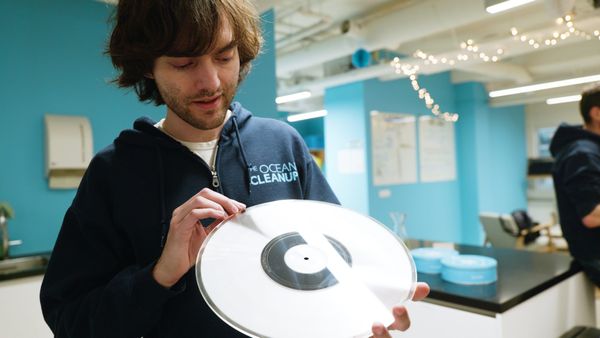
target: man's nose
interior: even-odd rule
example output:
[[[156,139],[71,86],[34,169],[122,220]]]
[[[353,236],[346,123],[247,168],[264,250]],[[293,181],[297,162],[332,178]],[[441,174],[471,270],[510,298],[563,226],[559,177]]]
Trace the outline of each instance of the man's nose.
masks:
[[[195,73],[195,85],[197,89],[203,92],[207,92],[212,93],[216,92],[220,87],[220,82],[218,68],[213,62],[209,61],[205,61],[200,64]]]

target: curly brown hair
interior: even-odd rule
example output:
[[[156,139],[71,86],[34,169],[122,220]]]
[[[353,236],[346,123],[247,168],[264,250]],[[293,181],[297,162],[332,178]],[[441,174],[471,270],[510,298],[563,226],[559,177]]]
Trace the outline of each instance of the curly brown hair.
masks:
[[[263,41],[258,13],[249,0],[120,0],[117,9],[113,16],[114,26],[106,51],[111,58],[114,66],[121,74],[113,81],[120,87],[133,87],[140,101],[153,101],[155,105],[165,104],[154,80],[146,76],[152,72],[154,61],[161,56],[196,56],[205,54],[214,47],[224,19],[232,26],[233,40],[237,44],[240,60],[240,70],[239,83],[249,73],[252,61],[260,52]]]

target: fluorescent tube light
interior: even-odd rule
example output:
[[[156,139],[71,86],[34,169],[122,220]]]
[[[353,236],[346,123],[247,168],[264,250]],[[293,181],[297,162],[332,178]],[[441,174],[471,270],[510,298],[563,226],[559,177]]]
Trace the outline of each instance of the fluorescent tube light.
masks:
[[[593,82],[600,81],[600,74],[582,77],[563,80],[543,83],[500,90],[490,92],[489,96],[493,98],[498,97],[518,94],[532,92],[549,89],[562,87]]]
[[[535,1],[536,0],[506,0],[508,1],[503,1],[486,7],[486,11],[491,14],[493,14],[504,11]]]
[[[567,96],[551,98],[547,99],[546,102],[549,105],[557,104],[580,101],[582,96],[580,95],[570,95],[572,96]]]
[[[275,101],[278,104],[286,103],[300,100],[308,98],[312,95],[310,91],[304,91],[296,93],[277,97]]]
[[[327,115],[327,110],[319,110],[317,111],[302,113],[294,114],[287,117],[288,122],[295,122],[303,120],[321,117],[323,117]]]

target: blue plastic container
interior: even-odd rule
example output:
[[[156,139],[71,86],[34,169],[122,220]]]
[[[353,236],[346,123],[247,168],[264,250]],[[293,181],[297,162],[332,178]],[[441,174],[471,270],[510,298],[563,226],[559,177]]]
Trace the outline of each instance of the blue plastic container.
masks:
[[[449,282],[468,285],[477,285],[493,283],[497,281],[497,261],[494,259],[486,256],[474,255],[456,255],[454,256],[446,256],[441,261],[442,268],[441,271],[441,278]]]
[[[410,251],[416,266],[417,272],[431,274],[437,274],[441,272],[442,267],[441,263],[441,259],[447,256],[452,255],[458,255],[458,251],[448,248],[417,248]]]

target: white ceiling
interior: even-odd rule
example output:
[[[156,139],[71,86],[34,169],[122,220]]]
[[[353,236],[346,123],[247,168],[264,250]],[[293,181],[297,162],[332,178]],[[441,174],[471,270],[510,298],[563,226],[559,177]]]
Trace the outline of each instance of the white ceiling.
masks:
[[[420,66],[418,74],[430,74],[450,70],[454,82],[481,81],[491,90],[600,73],[600,37],[594,35],[600,28],[600,9],[594,9],[593,0],[537,0],[530,4],[497,14],[489,14],[485,11],[484,0],[370,0],[296,0],[262,1],[256,0],[260,10],[274,6],[276,19],[275,23],[277,60],[278,94],[285,94],[310,89],[318,98],[279,106],[281,110],[298,111],[317,109],[322,103],[319,97],[324,88],[363,79],[376,78],[386,80],[407,76],[403,74],[396,75],[389,62],[396,53],[403,57],[401,62]],[[577,85],[558,89],[492,99],[491,104],[497,106],[512,104],[540,102],[551,96],[578,94],[583,86]],[[371,52],[385,51],[374,55],[373,64],[367,68],[355,69],[351,66],[350,55],[361,47]],[[570,32],[566,22],[558,24],[556,19],[570,14],[574,31]],[[478,52],[470,52],[460,46],[471,39]],[[428,62],[415,56],[415,52],[419,50],[432,59]],[[458,55],[470,57],[467,61],[457,59]],[[555,33],[559,34],[553,46],[551,41]],[[562,40],[560,35],[567,32],[569,36]],[[517,36],[510,32],[513,27],[517,29]]]

